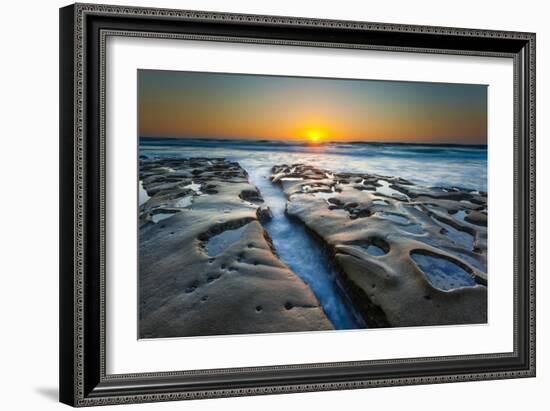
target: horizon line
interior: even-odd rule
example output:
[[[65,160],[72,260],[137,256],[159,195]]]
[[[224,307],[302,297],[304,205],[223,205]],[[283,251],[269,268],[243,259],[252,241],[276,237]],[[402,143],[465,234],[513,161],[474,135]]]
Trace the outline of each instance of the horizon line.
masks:
[[[450,146],[487,146],[487,143],[438,143],[422,142],[388,141],[384,141],[378,140],[374,141],[350,140],[330,140],[320,141],[313,144],[306,139],[270,139],[260,138],[254,139],[230,137],[200,137],[178,136],[141,136],[140,134],[139,139],[153,139],[176,140],[190,140],[213,141],[238,141],[242,142],[271,143],[300,143],[314,146],[317,145],[341,143],[352,144],[386,144],[409,145],[427,145]]]

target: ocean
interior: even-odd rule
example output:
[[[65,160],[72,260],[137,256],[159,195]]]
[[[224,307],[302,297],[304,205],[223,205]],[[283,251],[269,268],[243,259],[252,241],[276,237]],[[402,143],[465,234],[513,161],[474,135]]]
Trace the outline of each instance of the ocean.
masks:
[[[139,153],[147,156],[222,157],[239,162],[250,174],[255,169],[281,164],[305,163],[337,172],[368,173],[405,178],[414,183],[430,187],[437,186],[449,187],[454,186],[483,191],[487,191],[487,145],[436,145],[373,143],[344,143],[336,142],[313,146],[303,143],[267,141],[183,139],[140,138]]]

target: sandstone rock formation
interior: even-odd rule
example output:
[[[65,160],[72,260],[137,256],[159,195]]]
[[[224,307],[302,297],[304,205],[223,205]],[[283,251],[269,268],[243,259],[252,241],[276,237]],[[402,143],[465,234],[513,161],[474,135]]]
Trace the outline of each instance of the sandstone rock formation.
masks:
[[[144,338],[322,330],[333,329],[318,301],[306,284],[277,257],[268,235],[258,220],[269,218],[269,210],[264,204],[260,193],[248,181],[246,172],[236,163],[220,159],[193,158],[189,159],[168,158],[164,159],[140,158],[140,184],[146,192],[139,210],[139,337]]]
[[[340,269],[343,282],[354,303],[360,309],[370,327],[486,323],[487,316],[487,193],[456,187],[421,187],[401,178],[368,174],[336,173],[302,164],[273,166],[272,182],[282,186],[288,198],[287,213],[300,220],[314,233],[324,241]]]

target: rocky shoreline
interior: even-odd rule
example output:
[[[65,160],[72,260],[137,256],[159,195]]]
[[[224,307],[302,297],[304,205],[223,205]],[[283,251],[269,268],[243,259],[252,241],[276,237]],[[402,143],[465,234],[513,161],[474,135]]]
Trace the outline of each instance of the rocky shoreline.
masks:
[[[335,329],[310,287],[280,259],[264,224],[271,218],[271,211],[241,165],[222,158],[154,158],[140,157],[139,253],[139,338],[151,338],[328,330]],[[337,173],[303,164],[277,165],[272,168],[271,184],[281,185],[287,200],[286,214],[307,228],[320,242],[338,269],[337,281],[354,310],[360,313],[368,327],[390,327],[486,323],[487,316],[487,193],[456,187],[421,187],[401,178],[369,174]]]
[[[388,327],[486,323],[487,317],[487,193],[457,187],[445,188],[441,187],[425,188],[400,178],[368,174],[336,173],[302,164],[273,166],[272,182],[282,186],[288,199],[287,213],[303,222],[309,230],[322,240],[339,267],[341,278],[356,307],[361,311],[370,327]]]
[[[237,164],[220,158],[160,159],[140,158],[140,186],[145,192],[139,208],[139,338],[149,338],[324,330],[333,329],[317,299],[306,284],[279,259],[261,222],[269,217],[269,210],[255,186],[249,183],[246,171]]]

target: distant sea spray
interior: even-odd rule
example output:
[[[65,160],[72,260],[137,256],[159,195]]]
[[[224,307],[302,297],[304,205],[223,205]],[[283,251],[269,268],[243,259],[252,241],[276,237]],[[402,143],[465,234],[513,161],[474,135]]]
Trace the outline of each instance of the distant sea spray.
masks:
[[[430,186],[455,186],[478,190],[487,191],[487,145],[421,144],[358,142],[328,142],[318,145],[311,145],[305,142],[258,140],[178,138],[162,138],[140,137],[140,155],[164,157],[169,156],[194,157],[223,157],[239,162],[244,168],[254,168],[277,164],[307,163],[338,172],[361,172],[403,177],[419,184]]]

